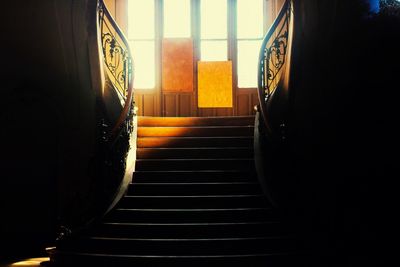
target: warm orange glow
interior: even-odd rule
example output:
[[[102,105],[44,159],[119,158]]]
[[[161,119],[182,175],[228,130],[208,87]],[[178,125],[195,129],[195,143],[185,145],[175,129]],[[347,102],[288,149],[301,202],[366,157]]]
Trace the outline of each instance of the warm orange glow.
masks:
[[[200,61],[198,64],[198,107],[201,108],[229,107],[232,107],[232,61],[226,61],[204,62]]]
[[[25,259],[21,261],[15,262],[9,265],[10,267],[13,266],[29,266],[31,267],[36,266],[40,266],[40,263],[45,261],[49,261],[50,259],[47,257],[40,257],[38,258],[33,258]]]
[[[158,136],[163,137],[178,137],[193,136],[189,130],[191,128],[183,127],[139,127],[138,130],[138,136],[141,137],[154,137]]]
[[[165,92],[193,92],[193,40],[189,38],[190,39],[164,39],[162,43],[162,90]]]

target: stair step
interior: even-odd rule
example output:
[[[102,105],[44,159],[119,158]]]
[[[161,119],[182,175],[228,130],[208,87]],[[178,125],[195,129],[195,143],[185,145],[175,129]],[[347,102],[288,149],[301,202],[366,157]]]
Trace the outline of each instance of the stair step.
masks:
[[[303,266],[295,252],[299,250],[299,245],[284,223],[280,222],[280,216],[263,194],[255,171],[253,142],[254,116],[243,117],[173,118],[139,117],[136,169],[126,194],[114,208],[102,220],[80,234],[64,240],[57,245],[55,260],[58,266],[176,266],[204,267],[209,265],[242,267],[275,266]]]
[[[214,158],[252,158],[254,154],[253,148],[233,147],[225,147],[221,148],[206,147],[200,147],[196,148],[137,148],[137,158],[140,159],[184,159],[188,158],[193,159],[209,158],[211,155],[213,159]]]
[[[103,237],[150,238],[171,238],[216,238],[239,237],[259,237],[278,236],[286,234],[279,222],[251,222],[229,223],[178,223],[172,224],[152,223],[104,223],[93,229],[88,234],[94,234],[99,231]]]
[[[125,196],[120,203],[122,208],[235,208],[258,207],[265,207],[268,202],[263,195],[224,195],[202,196],[189,195],[191,196]]]
[[[166,170],[232,170],[230,169],[239,170],[250,170],[254,168],[254,159],[138,159],[136,162],[136,171],[146,171],[157,170],[161,171]]]
[[[200,127],[139,127],[137,132],[138,137],[194,137],[201,136],[205,137],[208,136],[212,137],[217,136],[253,136],[254,132],[254,126],[206,126]]]
[[[138,126],[141,127],[157,126],[161,127],[176,126],[182,127],[183,126],[248,126],[254,126],[255,118],[254,116],[238,116],[236,117],[138,117]]]
[[[251,182],[258,181],[256,175],[255,171],[251,172],[246,170],[199,170],[193,171],[187,170],[189,171],[135,171],[133,174],[133,182],[143,182],[148,183],[152,182],[157,183],[165,183],[169,182],[173,183],[188,182],[193,182],[197,183],[206,182]]]
[[[57,252],[57,266],[67,267],[74,266],[96,266],[105,267],[116,266],[120,267],[137,266],[150,266],[187,267],[221,266],[240,267],[246,266],[253,267],[263,267],[267,266],[280,267],[297,266],[295,267],[310,266],[309,261],[304,260],[304,257],[293,253],[267,253],[235,255],[199,255],[195,256],[191,255],[187,256],[171,255],[141,255],[129,254],[125,255],[105,253],[80,253],[70,251],[66,252]]]
[[[137,142],[137,146],[140,148],[158,147],[161,148],[172,148],[189,147],[193,148],[198,147],[240,147],[253,148],[253,137],[247,136],[240,136],[238,137],[138,137]]]
[[[153,208],[154,209],[132,208],[121,208],[119,204],[119,208],[114,210],[110,213],[109,213],[105,219],[106,222],[121,222],[144,223],[220,223],[258,221],[263,222],[276,221],[277,217],[271,208],[262,207],[262,208],[224,208],[195,209],[191,208],[183,209]]]
[[[262,194],[261,188],[258,183],[134,183],[129,186],[128,195],[189,195],[221,195],[244,194]]]
[[[91,253],[131,254],[136,255],[204,255],[216,255],[225,254],[230,255],[256,253],[288,253],[296,250],[296,242],[292,238],[285,236],[263,237],[241,238],[212,238],[190,239],[164,239],[120,238],[113,238],[97,236],[87,238],[81,237],[71,242],[74,246],[72,247],[82,252]],[[61,246],[68,249],[68,240]]]

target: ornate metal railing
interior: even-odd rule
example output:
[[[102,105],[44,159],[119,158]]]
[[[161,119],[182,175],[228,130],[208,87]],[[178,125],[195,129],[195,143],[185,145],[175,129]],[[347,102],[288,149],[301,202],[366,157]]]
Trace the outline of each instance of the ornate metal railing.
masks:
[[[99,21],[102,52],[107,80],[117,92],[123,109],[117,121],[111,131],[111,135],[114,137],[124,124],[130,128],[132,127],[132,121],[131,119],[134,112],[133,101],[133,80],[132,57],[130,53],[129,44],[121,29],[118,26],[102,0],[99,0]]]
[[[258,79],[258,93],[261,112],[264,118],[266,117],[267,102],[269,101],[271,96],[278,86],[283,76],[284,71],[283,71],[288,55],[288,49],[290,34],[290,24],[292,17],[292,0],[286,0],[279,13],[279,14],[267,33],[264,38],[261,46],[259,58]]]

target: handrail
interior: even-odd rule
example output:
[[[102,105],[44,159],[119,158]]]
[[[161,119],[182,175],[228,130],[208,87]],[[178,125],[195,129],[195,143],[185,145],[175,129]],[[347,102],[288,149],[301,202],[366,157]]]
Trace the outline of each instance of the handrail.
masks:
[[[126,121],[130,129],[133,112],[133,81],[132,58],[127,39],[108,10],[103,0],[99,0],[99,17],[100,33],[104,64],[106,67],[106,72],[109,80],[118,94],[123,108],[116,122],[111,131],[110,136],[112,138],[116,137],[118,132]]]
[[[274,92],[279,85],[282,79],[282,75],[285,64],[287,60],[288,52],[289,37],[290,23],[293,4],[291,0],[286,0],[277,17],[265,36],[260,49],[258,73],[258,94],[261,112],[261,113],[265,121],[267,114],[267,103]]]

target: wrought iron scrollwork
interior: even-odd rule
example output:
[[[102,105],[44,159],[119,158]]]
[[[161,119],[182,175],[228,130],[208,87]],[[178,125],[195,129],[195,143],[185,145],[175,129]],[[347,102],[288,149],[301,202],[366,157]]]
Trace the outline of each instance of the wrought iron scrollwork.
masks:
[[[120,94],[123,99],[125,100],[128,94],[129,80],[132,74],[132,63],[129,48],[124,38],[114,26],[113,23],[113,19],[107,11],[102,1],[100,1],[99,12],[99,19],[101,36],[101,40],[104,62],[109,78]]]
[[[287,0],[285,3],[280,13],[268,32],[263,41],[260,53],[259,66],[259,94],[261,99],[267,102],[269,98],[276,88],[280,80],[282,73],[282,69],[286,61],[289,33],[291,14],[291,1]]]
[[[132,57],[130,53],[128,42],[124,35],[117,25],[105,6],[104,1],[99,1],[99,6],[98,10],[99,18],[100,34],[103,58],[107,80],[118,93],[122,104],[124,105],[120,118],[115,126],[111,131],[111,135],[115,137],[117,131],[120,135],[125,129],[129,135],[133,129],[133,123],[132,118],[134,114],[133,91],[132,79],[133,79]]]

